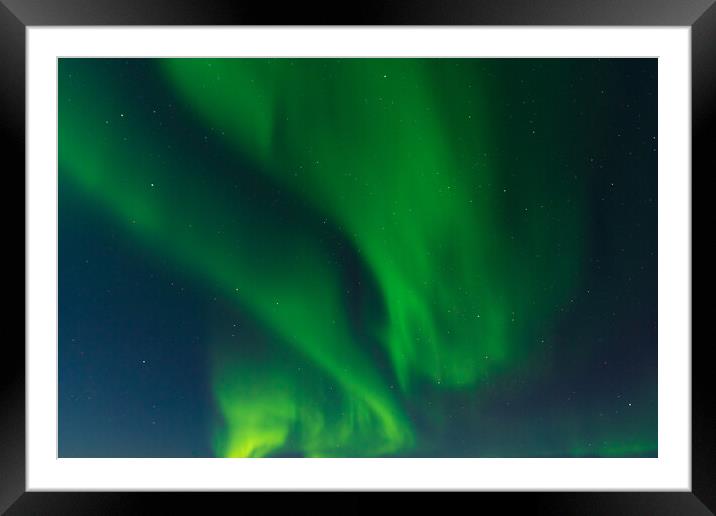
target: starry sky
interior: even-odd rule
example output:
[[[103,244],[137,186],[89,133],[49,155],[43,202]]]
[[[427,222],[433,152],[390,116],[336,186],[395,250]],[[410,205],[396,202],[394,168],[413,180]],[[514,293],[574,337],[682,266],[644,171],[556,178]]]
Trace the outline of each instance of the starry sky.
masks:
[[[59,286],[59,456],[66,457],[657,457],[657,60],[649,59],[72,59],[58,62]]]

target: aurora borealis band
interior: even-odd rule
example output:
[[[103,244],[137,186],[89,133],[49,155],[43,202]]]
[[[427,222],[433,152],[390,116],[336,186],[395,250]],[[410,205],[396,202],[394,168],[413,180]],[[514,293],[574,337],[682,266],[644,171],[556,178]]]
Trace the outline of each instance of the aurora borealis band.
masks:
[[[60,59],[58,68],[59,278],[59,445],[61,457],[140,457],[648,457],[657,455],[657,61],[653,59]]]

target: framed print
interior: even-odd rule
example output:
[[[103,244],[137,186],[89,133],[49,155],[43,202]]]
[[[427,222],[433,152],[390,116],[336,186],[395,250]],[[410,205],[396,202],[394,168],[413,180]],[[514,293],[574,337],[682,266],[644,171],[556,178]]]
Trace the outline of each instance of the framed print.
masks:
[[[175,2],[153,5],[9,2],[3,8],[3,109],[9,154],[25,172],[25,342],[7,372],[2,504],[10,513],[145,512],[146,496],[110,491],[528,491],[517,498],[491,498],[501,504],[527,503],[549,513],[708,514],[714,505],[712,404],[706,346],[691,338],[691,168],[712,168],[715,7],[708,2],[562,5],[421,2],[411,9],[391,3],[352,16],[316,6],[296,12],[213,4],[213,9]]]

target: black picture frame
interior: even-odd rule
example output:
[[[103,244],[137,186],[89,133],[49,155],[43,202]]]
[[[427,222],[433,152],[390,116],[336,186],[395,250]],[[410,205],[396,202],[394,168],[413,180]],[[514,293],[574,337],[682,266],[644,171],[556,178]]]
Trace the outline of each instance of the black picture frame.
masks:
[[[298,2],[276,5],[272,2],[169,0],[0,0],[0,125],[4,162],[12,164],[4,169],[6,176],[24,177],[25,158],[25,30],[27,26],[142,25],[554,25],[691,26],[692,43],[692,169],[703,175],[716,170],[716,160],[711,148],[716,140],[716,4],[711,0],[461,0],[364,1],[359,3]],[[692,347],[692,492],[480,493],[479,503],[499,504],[502,511],[517,507],[552,514],[671,514],[678,515],[716,513],[716,405],[710,395],[715,389],[709,342],[693,340]],[[25,351],[20,339],[7,339],[4,346],[0,387],[0,510],[12,514],[130,514],[152,512],[149,507],[159,502],[163,513],[174,512],[173,507],[205,513],[209,497],[248,496],[243,494],[206,494],[190,497],[185,494],[25,492]],[[352,494],[349,501],[341,501],[343,513],[370,505],[370,497],[359,498]],[[11,196],[22,198],[16,190]]]

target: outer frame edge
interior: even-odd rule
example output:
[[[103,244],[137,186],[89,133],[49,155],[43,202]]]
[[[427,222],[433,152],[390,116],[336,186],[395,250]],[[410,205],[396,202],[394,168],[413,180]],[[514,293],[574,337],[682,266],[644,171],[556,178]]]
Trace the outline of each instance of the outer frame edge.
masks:
[[[711,175],[716,168],[716,155],[712,146],[716,139],[716,3],[713,3],[694,23],[691,30],[692,46],[692,177],[698,172],[703,177]],[[712,512],[716,512],[716,442],[714,438],[716,427],[716,412],[714,408],[713,399],[710,395],[714,390],[713,374],[710,369],[710,347],[707,342],[701,341],[700,345],[692,342],[692,491]]]
[[[15,502],[13,508],[25,507],[36,499],[41,506],[59,508],[55,503],[65,504],[72,498],[85,500],[82,505],[90,503],[96,508],[123,502],[118,497],[126,497],[136,508],[137,498],[132,495],[104,494],[83,495],[71,493],[59,494],[23,493],[25,489],[25,466],[24,349],[11,351],[12,359],[5,361],[7,371],[2,380],[2,392],[3,424],[0,428],[0,461],[3,479],[0,485],[0,513]],[[709,155],[708,141],[715,142],[716,84],[716,4],[709,0],[710,6],[701,11],[692,28],[692,95],[693,157],[694,167],[706,171],[705,166],[714,164],[714,158]],[[660,493],[638,494],[651,499],[667,496],[674,502],[681,499],[683,514],[705,514],[716,507],[716,476],[714,472],[716,453],[712,435],[714,416],[707,394],[709,390],[708,360],[699,360],[703,350],[694,347],[693,402],[693,494],[681,493]],[[40,20],[34,14],[20,17],[8,8],[6,0],[0,6],[0,55],[11,73],[5,74],[0,85],[0,114],[4,123],[2,128],[7,144],[7,153],[24,165],[25,45],[25,20],[29,20],[31,25]],[[631,497],[632,501],[618,511],[616,504],[596,501],[603,495],[589,494],[571,494],[563,495],[566,502],[591,499],[595,502],[591,514],[622,514],[628,505],[634,508],[634,494],[626,493],[603,494],[614,502]],[[103,8],[96,7],[91,11],[80,13],[84,18],[80,24],[93,25],[92,16]],[[132,24],[142,23],[142,11],[135,11],[130,18],[116,21]],[[425,16],[441,20],[445,17],[427,9]],[[394,5],[391,13],[388,17],[395,24],[396,12]],[[668,25],[684,25],[682,16]],[[487,14],[484,19],[494,24],[500,23]],[[45,2],[25,0],[34,7]],[[555,17],[558,6],[550,6],[551,15]],[[644,16],[642,24],[651,24],[650,17]],[[54,25],[53,20],[44,18],[44,24]],[[190,7],[180,12],[191,15]],[[156,10],[160,14],[166,10],[161,8]],[[147,17],[144,23],[152,23]],[[419,2],[427,5],[433,2]]]
[[[3,151],[4,162],[12,164],[4,170],[16,172],[6,175],[21,183],[14,188],[9,185],[7,198],[18,203],[4,203],[7,213],[6,220],[16,222],[19,213],[24,213],[25,189],[24,179],[25,153],[25,26],[19,18],[0,2],[0,62],[4,67],[0,87],[0,146]],[[4,512],[25,490],[25,375],[24,326],[22,336],[7,339],[0,368],[0,474],[0,512]],[[22,252],[9,254],[16,265],[13,270],[25,270],[25,247],[23,242]],[[12,228],[19,232],[21,228],[20,223],[15,223]],[[24,287],[23,283],[22,311],[25,307]],[[22,229],[24,243],[24,223]],[[19,304],[15,298],[13,305]],[[20,257],[24,261],[19,265]]]

